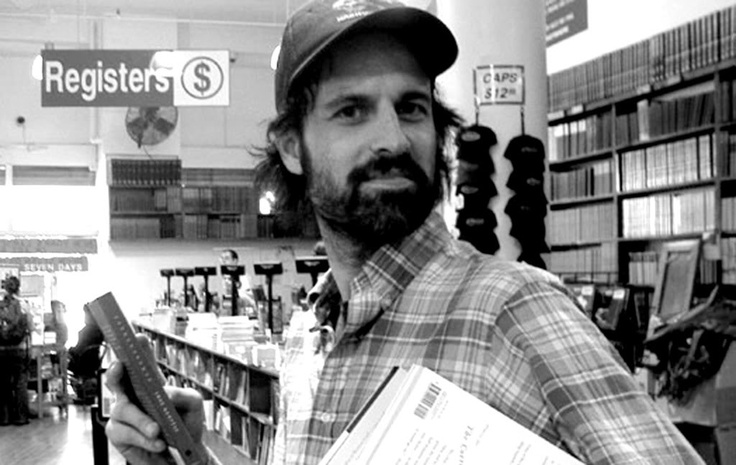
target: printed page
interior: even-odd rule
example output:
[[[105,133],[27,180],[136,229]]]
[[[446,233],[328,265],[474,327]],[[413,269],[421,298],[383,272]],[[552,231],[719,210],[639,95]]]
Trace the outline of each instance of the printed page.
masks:
[[[476,465],[492,463],[496,465],[583,465],[579,461],[429,369],[414,365],[402,378],[402,386],[391,385],[377,397],[363,417],[369,419],[357,435],[361,419],[352,431],[348,431],[338,441],[328,455],[333,460],[326,463],[417,465],[421,464]]]
[[[368,463],[407,465],[416,464],[488,464],[490,459],[495,465],[582,465],[580,461],[538,436],[437,374],[423,367],[413,366],[411,370],[420,373],[413,387],[413,396],[401,405],[399,412],[390,426],[390,431],[385,431],[380,446],[375,449]]]

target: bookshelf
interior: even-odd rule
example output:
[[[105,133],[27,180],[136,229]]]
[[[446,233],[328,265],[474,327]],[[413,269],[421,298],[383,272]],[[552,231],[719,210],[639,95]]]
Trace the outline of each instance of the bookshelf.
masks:
[[[719,262],[710,254],[699,269],[699,282],[736,284],[736,67],[736,5],[715,12],[583,64],[548,76],[549,104],[548,144],[550,181],[550,212],[548,232],[551,249],[550,270],[577,280],[655,288],[659,253],[667,243],[703,237],[719,251]]]
[[[156,358],[169,384],[192,388],[200,392],[204,399],[206,431],[203,437],[206,445],[226,463],[241,463],[255,465],[267,464],[272,449],[278,420],[278,400],[279,390],[278,375],[275,370],[251,365],[236,357],[219,352],[212,348],[154,328],[140,321],[132,324],[136,331],[146,334],[151,341]]]
[[[295,218],[293,213],[260,215],[258,211],[258,193],[254,187],[253,170],[244,169],[182,168],[180,159],[135,159],[113,158],[110,162],[109,177],[110,239],[114,241],[125,240],[153,239],[172,240],[243,240],[273,238],[315,238],[319,235],[313,218]]]

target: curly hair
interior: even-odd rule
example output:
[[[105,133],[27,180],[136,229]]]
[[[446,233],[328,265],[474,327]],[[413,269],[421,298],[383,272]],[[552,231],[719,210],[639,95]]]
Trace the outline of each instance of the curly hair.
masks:
[[[291,131],[301,134],[303,130],[303,122],[308,113],[313,109],[318,84],[318,72],[305,72],[302,78],[294,83],[289,93],[284,111],[268,123],[266,134],[266,146],[252,148],[250,152],[253,156],[261,158],[255,170],[255,179],[256,187],[259,192],[272,191],[276,199],[274,206],[276,210],[306,212],[311,211],[311,203],[308,198],[306,176],[291,173],[283,163],[276,142],[279,137]],[[437,139],[436,143],[437,167],[442,183],[440,187],[440,198],[444,197],[445,187],[450,185],[450,162],[446,150],[446,142],[452,139],[452,134],[462,123],[462,118],[443,102],[436,87],[433,82],[432,112]]]
[[[20,289],[20,279],[16,276],[10,274],[3,282],[3,286],[7,293],[14,296],[18,294]]]

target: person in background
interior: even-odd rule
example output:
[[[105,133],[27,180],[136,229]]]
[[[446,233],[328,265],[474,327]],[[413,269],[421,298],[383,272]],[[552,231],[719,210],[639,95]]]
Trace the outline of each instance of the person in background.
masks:
[[[238,309],[232,312],[232,302],[231,298],[232,292],[232,276],[225,274],[221,275],[222,283],[222,290],[220,302],[220,315],[235,315],[244,314],[252,312],[255,314],[256,305],[248,279],[247,274],[240,276],[235,283],[235,289],[238,294]],[[224,249],[220,255],[220,265],[230,265],[234,266],[239,264],[239,257],[236,251],[231,249]]]
[[[0,426],[12,425],[24,425],[29,423],[29,401],[27,388],[28,378],[30,333],[33,327],[32,316],[24,309],[18,296],[20,291],[20,279],[15,276],[7,276],[2,283],[4,294],[0,303],[0,324],[15,324],[18,318],[26,319],[18,326],[23,328],[24,335],[21,342],[0,341]]]
[[[70,348],[68,352],[69,356],[68,370],[72,375],[72,386],[80,402],[90,404],[94,402],[97,391],[97,371],[101,365],[100,349],[104,341],[104,336],[101,330],[89,312],[88,308],[84,305],[84,318],[85,326],[79,331],[76,345]]]
[[[314,244],[313,249],[313,255],[318,256],[327,256],[327,252],[325,244],[323,240],[320,240]]]
[[[307,200],[313,206],[331,267],[309,294],[310,316],[288,330],[280,379],[281,397],[278,428],[271,460],[274,464],[317,464],[395,365],[419,364],[433,370],[548,441],[590,464],[702,464],[693,448],[636,383],[615,350],[582,311],[559,279],[541,269],[479,253],[470,245],[454,239],[436,208],[449,186],[449,162],[444,144],[462,121],[442,102],[434,79],[453,64],[459,52],[453,34],[440,20],[425,11],[384,0],[329,1],[315,0],[296,11],[286,24],[275,79],[277,117],[269,124],[263,160],[256,170],[260,185],[273,191],[281,209]],[[118,398],[106,431],[111,441],[133,465],[159,459],[164,446],[154,422],[129,402],[121,386],[122,368],[117,367],[109,385]],[[189,422],[202,415],[202,402],[192,390],[177,390],[170,392]]]
[[[188,304],[189,308],[194,312],[198,312],[200,307],[200,299],[198,294],[193,284],[188,284],[186,290],[187,295],[185,300]]]
[[[55,343],[58,351],[65,350],[65,346],[68,339],[68,327],[66,323],[66,308],[63,302],[56,300],[52,300],[50,304],[52,312],[45,317],[44,326],[44,332],[55,332]]]

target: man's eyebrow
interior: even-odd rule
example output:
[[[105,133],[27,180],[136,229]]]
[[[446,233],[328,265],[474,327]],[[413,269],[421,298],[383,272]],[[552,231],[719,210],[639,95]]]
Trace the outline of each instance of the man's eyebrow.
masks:
[[[326,101],[323,107],[328,110],[337,108],[347,104],[366,104],[370,100],[366,96],[358,94],[352,93],[347,93],[343,94],[338,94]]]
[[[407,101],[408,100],[423,100],[427,102],[427,103],[431,102],[433,97],[431,92],[427,91],[412,90],[407,92],[403,94],[401,100]]]
[[[365,105],[370,101],[370,97],[359,93],[346,93],[342,94],[338,93],[324,103],[324,108],[328,109],[334,109],[346,104],[360,104]],[[401,94],[398,101],[403,102],[420,100],[430,104],[433,98],[431,91],[417,90],[410,90]]]

